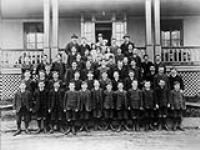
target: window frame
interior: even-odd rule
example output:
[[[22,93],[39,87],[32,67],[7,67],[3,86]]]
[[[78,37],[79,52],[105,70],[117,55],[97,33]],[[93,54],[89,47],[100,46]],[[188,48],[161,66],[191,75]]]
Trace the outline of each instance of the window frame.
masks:
[[[41,21],[37,21],[33,22],[23,22],[23,33],[24,49],[27,50],[40,50],[44,48],[38,48],[38,43],[43,43],[44,45],[44,39],[43,40],[43,42],[38,42],[37,34],[39,33],[43,33],[43,38],[44,38],[44,30],[43,22]],[[40,25],[42,26],[41,31],[42,32],[28,32],[28,25]],[[35,42],[27,42],[27,37],[28,33],[34,33]],[[34,48],[28,48],[28,43],[34,43]]]
[[[180,47],[184,46],[184,39],[183,32],[184,34],[183,27],[183,19],[165,19],[161,20],[161,29],[160,33],[161,39],[161,46],[164,47]],[[180,31],[180,46],[173,46],[172,44],[173,38],[172,40],[172,32],[174,31]],[[162,37],[162,32],[168,32],[170,33],[170,37],[169,42],[170,40],[170,45],[168,46],[163,46],[163,41],[165,41],[167,40],[163,40]],[[169,24],[165,25],[168,27],[164,27],[166,22],[169,22]],[[173,24],[177,24],[175,26],[177,27],[169,26],[171,25],[175,25]],[[162,28],[169,28],[169,30],[167,29],[162,30],[164,29]],[[176,41],[179,39],[174,39]]]

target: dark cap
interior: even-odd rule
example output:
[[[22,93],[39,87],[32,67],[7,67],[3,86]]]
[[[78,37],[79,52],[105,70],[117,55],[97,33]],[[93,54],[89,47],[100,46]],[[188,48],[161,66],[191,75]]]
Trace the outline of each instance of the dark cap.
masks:
[[[99,32],[98,37],[103,37],[102,33],[100,33]]]
[[[125,37],[130,38],[130,35],[126,34],[123,36],[123,39],[127,38]]]
[[[78,39],[78,36],[75,34],[74,34],[70,37],[73,38]]]

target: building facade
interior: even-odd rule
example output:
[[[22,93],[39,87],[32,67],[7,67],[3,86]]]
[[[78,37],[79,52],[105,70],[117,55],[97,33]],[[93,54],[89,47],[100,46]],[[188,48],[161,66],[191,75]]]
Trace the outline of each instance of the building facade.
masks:
[[[39,0],[35,1],[27,0],[1,0],[0,9],[1,18],[0,19],[0,46],[1,64],[2,98],[12,96],[13,91],[15,91],[19,81],[19,74],[18,69],[19,59],[24,53],[28,53],[31,57],[32,64],[36,64],[41,61],[41,56],[44,52],[53,60],[58,51],[62,51],[65,47],[71,36],[74,33],[80,37],[86,37],[89,43],[96,42],[97,33],[102,33],[109,42],[111,37],[115,37],[119,45],[123,42],[122,38],[124,34],[129,34],[136,47],[143,52],[147,53],[152,61],[157,54],[162,56],[162,60],[169,66],[177,66],[186,83],[186,89],[185,94],[188,96],[194,96],[200,89],[200,13],[200,0],[109,0],[87,0],[83,1],[79,0]],[[6,84],[10,82],[13,84]]]

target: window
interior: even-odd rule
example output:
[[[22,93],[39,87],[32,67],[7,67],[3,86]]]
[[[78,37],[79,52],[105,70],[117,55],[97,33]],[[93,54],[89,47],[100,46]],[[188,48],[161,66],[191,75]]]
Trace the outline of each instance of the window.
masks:
[[[182,46],[183,44],[183,35],[182,24],[182,20],[162,20],[161,23],[161,39],[162,39],[161,43],[163,47],[175,47]]]
[[[38,22],[36,23],[24,23],[24,34],[25,36],[24,41],[25,43],[24,42],[25,49],[43,49],[44,40],[43,37],[44,36],[43,29],[43,23]]]
[[[117,21],[113,22],[113,36],[116,37],[117,43],[118,45],[122,44],[123,40],[123,37],[126,33],[126,22],[120,21]]]

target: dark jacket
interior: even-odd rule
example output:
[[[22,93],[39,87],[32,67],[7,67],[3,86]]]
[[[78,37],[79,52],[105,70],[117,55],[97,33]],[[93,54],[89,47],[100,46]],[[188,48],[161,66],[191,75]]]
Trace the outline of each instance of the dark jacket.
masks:
[[[169,102],[169,90],[168,89],[164,87],[163,90],[161,87],[157,87],[155,90],[155,100],[157,105],[158,103],[159,107],[167,107],[167,106]]]
[[[89,50],[90,52],[90,46],[87,44],[83,45],[82,43],[80,46],[80,51],[79,51],[82,57],[83,56],[84,56],[86,50]]]
[[[142,91],[138,89],[136,90],[130,89],[127,93],[128,103],[132,110],[133,109],[140,109],[140,107],[143,107],[143,95]]]
[[[120,80],[117,80],[113,79],[112,82],[112,89],[113,91],[117,91],[118,89],[118,83],[123,81],[119,79]]]
[[[185,89],[183,80],[181,76],[177,75],[174,77],[170,75],[169,77],[170,89],[171,90],[175,89],[174,88],[174,82],[178,81],[180,84],[180,89],[183,90]]]
[[[70,68],[71,69],[67,69],[64,77],[64,82],[65,80],[66,84],[74,78],[74,75],[76,71],[80,71],[78,69],[74,69]]]
[[[124,43],[126,42],[122,43],[122,45],[120,47],[122,51],[123,55],[124,54],[128,51],[128,45],[131,44],[134,46],[132,47],[136,47],[133,45],[135,44],[129,41],[128,43]]]
[[[154,91],[152,90],[145,90],[144,88],[143,93],[143,104],[144,108],[149,109],[154,109],[155,107],[155,100]]]
[[[92,108],[94,109],[98,109],[102,110],[103,106],[103,91],[101,88],[97,90],[93,89],[91,91],[92,104]]]
[[[157,74],[156,74],[154,78],[154,88],[160,87],[159,86],[159,84],[160,80],[164,80],[165,81],[165,85],[168,90],[170,89],[169,78],[166,74],[161,75]]]
[[[59,77],[62,81],[64,78],[64,76],[66,71],[65,64],[61,62],[53,62],[52,64],[51,71],[58,71],[59,73]]]
[[[105,80],[102,79],[98,82],[100,82],[100,86],[104,91],[106,89],[106,85],[112,81],[108,78]]]
[[[116,105],[115,103],[116,107],[116,110],[121,110],[128,109],[127,93],[126,91],[122,91],[122,92],[118,90],[118,91],[115,92],[115,97]]]
[[[105,90],[103,96],[103,108],[106,109],[114,109],[115,108],[114,99],[114,92],[112,91],[108,92],[110,91]]]
[[[145,81],[148,73],[149,75],[150,73],[150,67],[155,65],[150,61],[147,62],[143,62],[142,61],[141,66],[143,70],[143,77]]]
[[[80,111],[81,111],[85,110],[89,112],[90,111],[92,110],[92,105],[91,92],[88,90],[84,91],[80,90],[79,92],[80,100]]]
[[[180,109],[185,109],[186,108],[185,99],[184,95],[179,91],[172,90],[170,93],[170,101],[171,109],[179,110]]]
[[[23,106],[27,108],[26,109],[29,111],[31,107],[32,109],[31,100],[31,96],[30,91],[27,91],[27,90],[23,93],[22,93],[19,91],[15,94],[13,108],[14,110],[15,108],[16,112],[19,112],[20,110]]]
[[[130,77],[127,77],[124,81],[124,88],[127,92],[131,87],[132,89],[132,85],[133,80],[135,80],[137,79],[135,78],[132,80]]]
[[[25,81],[26,86],[26,90],[30,91],[31,93],[31,94],[35,91],[36,85],[36,83],[32,80],[30,79]]]
[[[88,90],[92,90],[94,86],[94,80],[86,80],[88,86]]]
[[[34,94],[34,99],[35,97],[36,104],[34,109],[36,112],[42,109],[45,111],[48,111],[49,102],[48,99],[48,91],[46,90],[42,91],[36,90]]]
[[[80,108],[80,99],[79,92],[77,91],[67,91],[66,93],[65,91],[64,102],[64,109],[69,110],[76,111],[74,110],[79,110]]]
[[[69,42],[66,47],[65,49],[65,53],[68,55],[70,52],[71,54],[71,49],[72,47],[76,47],[78,53],[80,51],[80,47],[78,43]]]
[[[53,110],[57,109],[63,110],[63,103],[64,91],[60,89],[56,92],[53,88],[49,93],[49,99],[48,97],[49,101],[49,105],[48,107],[51,111],[55,111]]]

